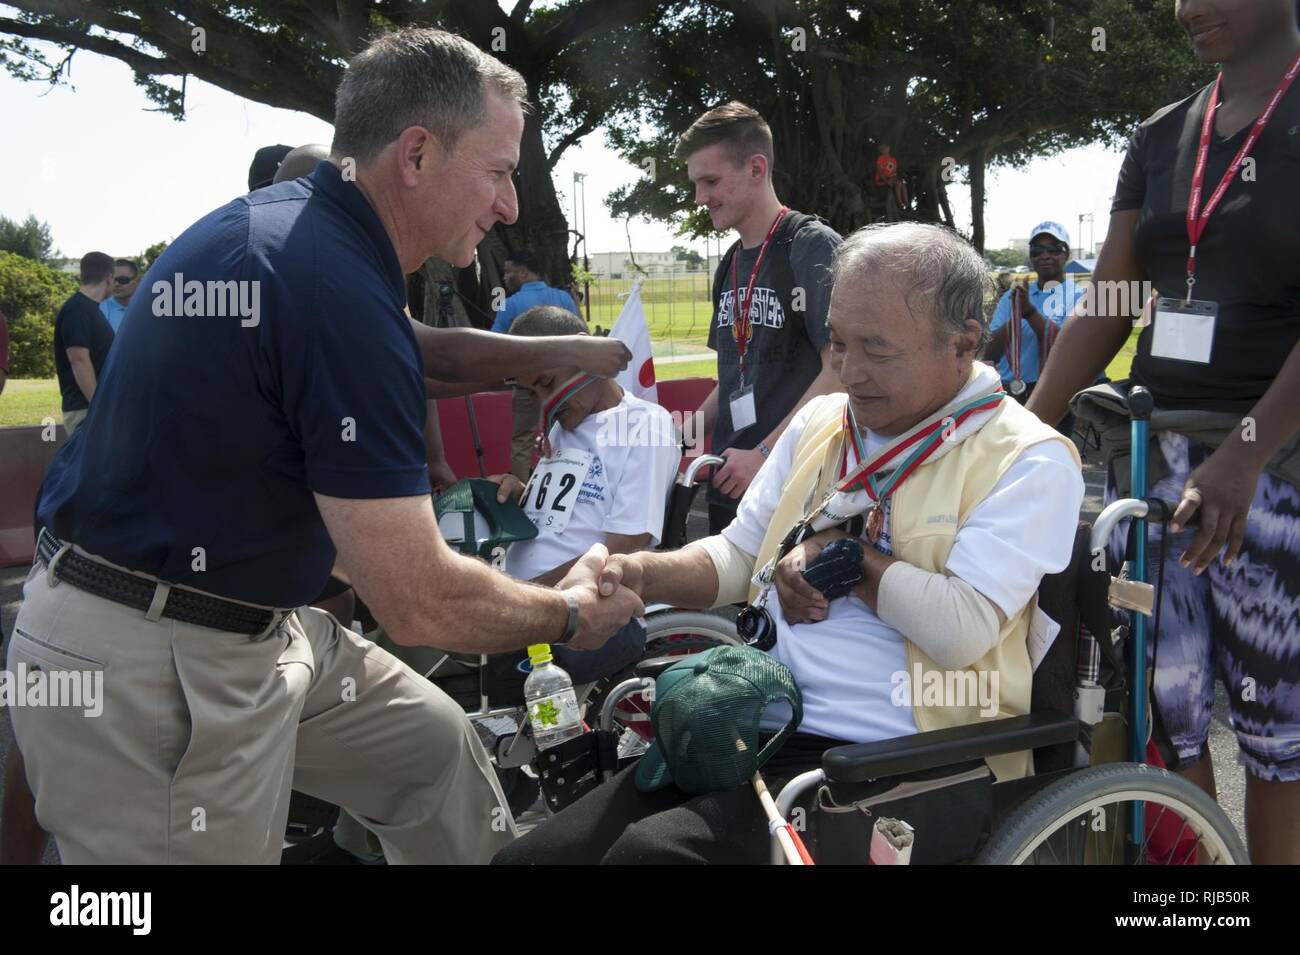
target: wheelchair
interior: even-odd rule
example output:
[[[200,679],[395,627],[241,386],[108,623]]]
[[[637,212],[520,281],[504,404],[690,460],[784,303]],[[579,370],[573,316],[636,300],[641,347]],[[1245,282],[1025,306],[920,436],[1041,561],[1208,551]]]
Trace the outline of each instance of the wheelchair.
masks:
[[[1034,674],[1029,714],[827,750],[819,767],[790,779],[775,796],[775,814],[801,832],[816,862],[850,864],[903,860],[918,864],[1246,864],[1249,857],[1234,826],[1212,798],[1189,781],[1145,761],[1155,722],[1148,703],[1147,617],[1156,606],[1156,591],[1146,579],[1146,521],[1168,521],[1172,506],[1155,498],[1135,497],[1112,502],[1091,526],[1081,521],[1068,569],[1044,579],[1039,590],[1040,607],[1062,627]],[[622,699],[652,694],[656,677],[676,661],[670,657],[642,661],[632,677],[610,690],[603,701],[598,733],[620,734],[615,715]],[[1133,493],[1146,494],[1146,421],[1152,402],[1143,388],[1131,392],[1133,448]],[[1033,776],[996,781],[986,762],[989,757],[1031,751]],[[1114,530],[1128,520],[1128,546],[1122,566],[1105,552]],[[724,642],[735,630],[696,618],[702,637]],[[771,837],[771,862],[784,865],[789,859],[774,824]],[[605,780],[632,760],[621,759],[600,767]]]

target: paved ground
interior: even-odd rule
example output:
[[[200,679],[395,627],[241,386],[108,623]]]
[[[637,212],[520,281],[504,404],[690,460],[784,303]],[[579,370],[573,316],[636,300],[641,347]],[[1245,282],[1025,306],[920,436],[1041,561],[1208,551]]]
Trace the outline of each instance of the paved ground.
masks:
[[[1217,698],[1210,740],[1210,747],[1218,773],[1220,803],[1244,837],[1243,809],[1244,793],[1244,774],[1237,762],[1235,741],[1227,721],[1226,700],[1220,687]],[[16,616],[21,595],[21,586],[26,574],[26,568],[0,569],[0,635],[6,649]],[[1085,461],[1085,476],[1088,481],[1088,493],[1084,508],[1085,516],[1092,519],[1101,508],[1101,470],[1094,461]],[[13,741],[8,713],[0,717],[0,775]],[[691,540],[707,535],[707,519],[702,507],[698,503],[688,523]],[[59,862],[57,853],[52,843],[43,861],[53,864]]]

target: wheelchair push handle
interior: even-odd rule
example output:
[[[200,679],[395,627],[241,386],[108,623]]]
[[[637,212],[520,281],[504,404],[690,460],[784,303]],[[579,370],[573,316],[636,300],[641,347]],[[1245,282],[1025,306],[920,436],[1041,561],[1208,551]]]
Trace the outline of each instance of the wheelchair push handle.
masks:
[[[1139,384],[1128,391],[1128,402],[1130,419],[1137,421],[1148,421],[1154,409],[1154,399],[1149,390]]]

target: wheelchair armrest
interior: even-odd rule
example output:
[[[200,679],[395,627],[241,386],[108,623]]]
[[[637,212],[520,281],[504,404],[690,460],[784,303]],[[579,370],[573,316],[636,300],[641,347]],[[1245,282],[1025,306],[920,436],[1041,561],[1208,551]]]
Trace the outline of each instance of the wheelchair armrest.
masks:
[[[635,664],[634,671],[637,677],[646,678],[656,680],[663,671],[674,664],[686,659],[686,657],[666,655],[642,660]]]
[[[857,783],[948,766],[976,759],[1075,741],[1079,732],[1079,722],[1075,717],[1056,713],[1034,713],[1016,717],[987,721],[875,742],[837,747],[829,750],[823,755],[822,766],[828,782]]]

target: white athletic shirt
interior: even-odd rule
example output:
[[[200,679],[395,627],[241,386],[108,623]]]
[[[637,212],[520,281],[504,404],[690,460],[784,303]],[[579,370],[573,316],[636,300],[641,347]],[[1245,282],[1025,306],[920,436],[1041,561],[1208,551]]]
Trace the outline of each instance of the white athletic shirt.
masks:
[[[681,454],[671,416],[662,406],[639,399],[625,391],[619,405],[587,417],[571,432],[555,424],[548,435],[554,454],[550,464],[540,461],[522,501],[526,511],[539,527],[538,538],[509,546],[504,567],[506,573],[518,579],[533,579],[579,556],[610,533],[629,535],[650,534],[653,547],[661,537],[668,496],[677,474]],[[591,459],[576,481],[574,466],[586,456]],[[553,472],[550,480],[545,480],[548,469]]]
[[[1031,598],[1044,575],[1062,571],[1069,564],[1084,488],[1082,477],[1067,448],[1054,440],[1028,447],[974,510],[956,536],[946,567],[1011,616]],[[853,594],[831,601],[826,620],[792,627],[785,621],[774,586],[766,604],[777,626],[777,643],[771,654],[789,666],[802,693],[804,712],[800,731],[855,742],[869,742],[916,733],[910,704],[896,705],[895,674],[907,674],[903,635],[883,622],[869,606]],[[756,554],[777,505],[800,435],[816,402],[818,398],[801,409],[776,444],[741,501],[736,518],[722,533],[746,554]],[[973,398],[992,381],[993,369],[983,369],[958,397]],[[889,441],[868,431],[864,433],[868,454],[874,454]],[[767,729],[782,725],[775,709],[762,723]],[[889,554],[887,534],[877,546]]]

